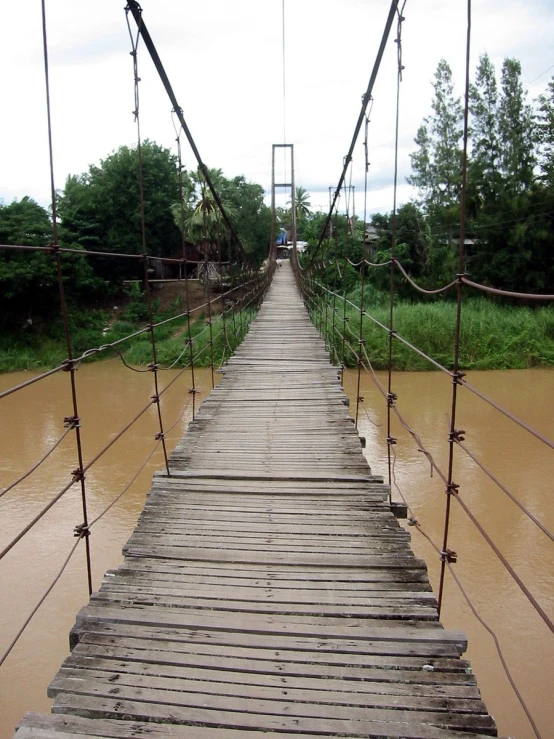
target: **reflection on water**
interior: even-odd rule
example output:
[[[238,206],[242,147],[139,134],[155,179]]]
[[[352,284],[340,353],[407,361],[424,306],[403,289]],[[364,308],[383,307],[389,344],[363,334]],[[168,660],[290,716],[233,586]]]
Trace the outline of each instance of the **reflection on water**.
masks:
[[[507,658],[535,718],[546,735],[554,724],[552,668],[554,653],[551,635],[458,506],[453,506],[450,546],[459,556],[456,570],[482,615],[496,628]],[[48,600],[0,671],[0,737],[11,737],[16,722],[26,710],[50,710],[45,689],[68,652],[68,634],[77,612],[88,600],[83,548],[79,549]],[[554,526],[554,511],[551,504],[554,457],[552,451],[463,389],[457,425],[466,431],[466,445],[552,530]],[[5,649],[73,546],[73,527],[82,521],[80,494],[75,486],[0,563],[0,651]],[[548,613],[553,612],[552,544],[478,468],[473,461],[457,453],[454,477],[470,507]],[[73,415],[68,376],[60,373],[0,401],[0,490],[29,467],[63,434],[63,417]],[[115,361],[83,365],[77,375],[85,464],[147,404],[153,392],[151,373],[131,373]],[[492,640],[474,618],[448,577],[443,618],[445,626],[466,630],[470,643],[469,653],[488,707],[497,719],[500,733],[527,739],[533,735],[499,665]],[[400,373],[394,376],[394,391],[399,395],[398,407],[443,468],[446,461],[451,385],[440,373]],[[158,420],[153,407],[86,475],[89,516],[93,520],[129,482],[154,446]],[[472,372],[471,382],[549,437],[554,438],[554,371]],[[74,437],[71,433],[40,470],[0,500],[0,549],[69,481],[76,464]],[[392,434],[397,437],[395,475],[424,529],[436,542],[441,542],[444,513],[444,489],[439,479],[429,477],[429,466],[407,433],[394,421]],[[91,535],[94,587],[98,586],[104,572],[121,562],[121,549],[133,530],[154,471],[164,465],[159,449],[129,492],[95,526]],[[359,428],[367,440],[366,454],[375,473],[386,475],[386,409],[382,397],[370,380],[364,378],[360,394],[364,399]],[[186,372],[162,398],[166,429],[175,422],[190,399],[191,376]],[[415,553],[427,561],[434,586],[437,582],[438,564],[435,552],[412,528]],[[190,406],[169,437],[170,449],[182,435],[190,418]],[[0,376],[0,390],[29,379],[29,372]],[[356,371],[345,374],[345,385],[354,412]],[[196,378],[205,395],[211,385],[209,370],[199,371]],[[162,376],[162,387],[177,375],[170,371]]]

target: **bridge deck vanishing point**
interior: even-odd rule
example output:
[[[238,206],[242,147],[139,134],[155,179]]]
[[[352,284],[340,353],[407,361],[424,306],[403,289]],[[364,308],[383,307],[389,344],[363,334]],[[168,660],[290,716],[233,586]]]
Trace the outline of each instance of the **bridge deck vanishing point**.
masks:
[[[205,401],[171,458],[172,477],[157,473],[136,529],[125,547],[125,562],[105,575],[100,589],[80,612],[70,638],[73,650],[48,688],[55,700],[51,714],[27,713],[20,723],[16,739],[61,739],[153,737],[179,739],[314,739],[321,736],[434,738],[497,735],[494,721],[488,714],[467,661],[460,659],[466,645],[463,633],[446,630],[440,624],[425,565],[410,549],[409,536],[389,510],[386,487],[368,468],[337,375],[303,305],[287,262],[276,276],[248,336],[225,368],[225,377]]]

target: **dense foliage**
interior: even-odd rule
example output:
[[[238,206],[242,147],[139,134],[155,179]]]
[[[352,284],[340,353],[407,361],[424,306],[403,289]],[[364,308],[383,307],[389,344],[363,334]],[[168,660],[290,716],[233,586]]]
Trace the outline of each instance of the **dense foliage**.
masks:
[[[499,85],[491,59],[485,54],[480,59],[470,91],[470,114],[466,243],[466,269],[472,279],[505,289],[523,292],[554,293],[554,78],[549,84],[546,92],[532,105],[528,104],[521,80],[521,65],[516,59],[504,59]],[[428,258],[443,247],[443,257],[448,263],[449,253],[456,250],[459,237],[461,181],[461,154],[463,123],[461,102],[454,95],[451,72],[446,60],[441,60],[436,71],[431,115],[424,121],[415,140],[417,148],[411,156],[413,173],[408,181],[418,188],[420,199],[418,205],[425,220],[426,231],[418,228],[417,237],[425,236],[428,242]],[[442,276],[440,269],[435,275],[437,284]]]
[[[87,314],[91,308],[101,309],[121,293],[124,281],[142,279],[144,269],[142,260],[111,255],[141,255],[143,246],[142,239],[138,149],[123,146],[96,165],[91,165],[86,173],[68,176],[64,189],[57,198],[59,244],[76,252],[62,255],[61,264],[64,287],[72,315]],[[220,245],[225,259],[228,255],[228,236],[211,195],[196,172],[182,171],[182,206],[179,202],[178,166],[176,158],[168,149],[146,140],[141,147],[142,186],[144,198],[145,244],[147,254],[161,258],[179,258],[182,253],[183,236],[187,244],[199,246],[208,239],[211,244],[205,255],[214,258]],[[2,329],[19,342],[25,342],[38,332],[58,332],[59,302],[56,257],[54,252],[0,249],[0,322]],[[238,176],[227,180],[219,170],[209,170],[239,238],[254,263],[261,263],[268,253],[271,229],[270,209],[263,202],[263,188]],[[53,241],[53,228],[50,213],[28,197],[8,204],[0,204],[0,244],[47,247]],[[81,250],[94,251],[98,255],[78,255]]]
[[[525,293],[554,294],[554,78],[548,83],[546,91],[529,105],[521,81],[521,66],[516,59],[505,59],[499,80],[490,58],[485,54],[480,58],[470,90],[470,108],[464,268],[471,280],[502,289]],[[399,206],[395,219],[395,253],[408,273],[424,288],[436,288],[452,281],[457,273],[461,215],[463,111],[460,99],[455,96],[451,70],[447,62],[441,59],[435,73],[431,111],[419,127],[411,156],[412,172],[407,181],[418,189],[418,200]],[[327,255],[347,253],[351,261],[360,261],[363,243],[365,252],[372,262],[382,263],[390,260],[393,235],[393,214],[373,213],[365,235],[358,219],[353,230],[351,221],[339,216],[321,250]],[[324,221],[323,216],[311,214],[302,223],[303,238],[309,240],[308,257],[319,240]],[[389,270],[371,268],[368,274],[370,284],[381,291],[389,288]],[[402,299],[425,300],[397,273],[395,277],[395,291]],[[325,279],[329,286],[334,277],[328,269]],[[355,282],[350,274],[347,284]]]

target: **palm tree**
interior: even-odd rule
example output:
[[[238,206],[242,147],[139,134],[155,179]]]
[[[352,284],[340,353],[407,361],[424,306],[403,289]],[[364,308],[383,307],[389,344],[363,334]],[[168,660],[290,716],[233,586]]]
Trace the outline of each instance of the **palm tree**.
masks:
[[[184,196],[184,202],[172,205],[172,213],[176,224],[188,239],[197,245],[200,251],[207,256],[214,251],[224,229],[221,213],[211,191],[201,173],[194,172],[190,174],[191,184]],[[225,187],[226,181],[220,169],[209,169],[210,178],[219,196],[229,218],[234,221],[238,215],[236,209],[226,196]]]
[[[295,189],[295,195],[296,217],[297,221],[307,218],[310,214],[310,205],[309,192],[300,186]],[[288,204],[292,204],[290,200]]]

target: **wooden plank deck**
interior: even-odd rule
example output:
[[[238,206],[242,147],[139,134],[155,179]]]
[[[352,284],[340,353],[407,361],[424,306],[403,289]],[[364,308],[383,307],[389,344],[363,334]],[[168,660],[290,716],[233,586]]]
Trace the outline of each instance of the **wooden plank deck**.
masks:
[[[125,546],[125,563],[106,574],[100,589],[78,615],[71,637],[72,651],[48,689],[55,700],[51,715],[28,713],[20,723],[16,739],[67,739],[71,737],[230,739],[344,737],[404,737],[426,739],[496,735],[495,724],[484,706],[468,662],[460,658],[467,644],[463,633],[445,630],[439,621],[424,562],[413,556],[409,536],[390,511],[382,479],[372,475],[348,412],[336,372],[297,292],[289,265],[283,264],[248,335],[226,367],[224,379],[204,403],[171,458],[172,477],[157,473],[135,532]]]

